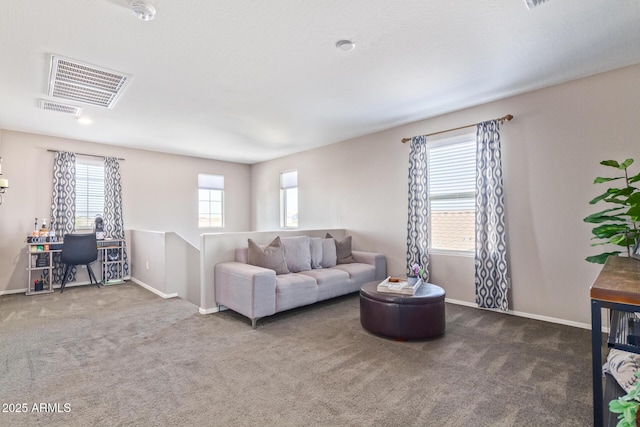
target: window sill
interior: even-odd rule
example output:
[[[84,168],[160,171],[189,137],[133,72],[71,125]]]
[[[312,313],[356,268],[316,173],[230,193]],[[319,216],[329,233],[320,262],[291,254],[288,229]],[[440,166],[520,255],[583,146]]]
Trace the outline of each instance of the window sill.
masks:
[[[475,257],[475,252],[473,251],[448,250],[445,249],[428,249],[428,254],[431,255],[438,255],[457,256],[471,258]]]

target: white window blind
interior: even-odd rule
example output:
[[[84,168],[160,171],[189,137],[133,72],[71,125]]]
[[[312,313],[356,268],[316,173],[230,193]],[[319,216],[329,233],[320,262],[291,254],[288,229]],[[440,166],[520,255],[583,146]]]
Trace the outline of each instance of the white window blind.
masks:
[[[224,227],[224,176],[220,175],[206,174],[201,174],[198,174],[198,206],[199,216],[198,223],[200,228],[219,227]]]
[[[281,189],[285,189],[294,188],[298,186],[297,179],[297,171],[290,171],[288,172],[282,172],[281,175]]]
[[[288,171],[280,173],[281,195],[281,212],[280,225],[284,228],[294,228],[298,227],[298,180],[297,171]]]
[[[472,251],[475,247],[475,215],[476,149],[475,134],[468,134],[431,143],[428,147],[429,212],[430,216],[430,249],[449,251]]]
[[[88,159],[77,157],[76,162],[76,192],[75,215],[75,229],[85,229],[92,228],[97,215],[103,215],[104,207],[104,164],[102,160]]]
[[[224,190],[224,176],[220,175],[204,174],[198,174],[198,187],[202,189]]]

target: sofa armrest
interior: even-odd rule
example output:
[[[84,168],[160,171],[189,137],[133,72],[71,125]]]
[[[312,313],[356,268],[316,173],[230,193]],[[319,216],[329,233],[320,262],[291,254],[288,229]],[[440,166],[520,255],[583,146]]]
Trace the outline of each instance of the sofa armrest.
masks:
[[[214,268],[215,296],[217,305],[223,305],[251,319],[255,319],[274,314],[276,310],[276,278],[275,271],[268,269],[238,262],[224,262],[216,264]]]
[[[386,258],[383,254],[369,252],[359,251],[352,251],[352,255],[356,262],[368,264],[376,266],[376,273],[375,280],[383,280],[387,277]]]

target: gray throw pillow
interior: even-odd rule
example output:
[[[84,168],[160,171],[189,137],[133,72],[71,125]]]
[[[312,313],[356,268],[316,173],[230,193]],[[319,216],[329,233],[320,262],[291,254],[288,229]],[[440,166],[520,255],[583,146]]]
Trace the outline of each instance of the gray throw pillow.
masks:
[[[332,238],[326,238],[322,240],[322,250],[323,252],[322,257],[322,261],[321,265],[323,268],[327,268],[335,266],[337,262],[336,249],[335,240]]]
[[[328,232],[325,237],[334,239],[336,247],[337,264],[341,264],[354,263],[355,261],[352,255],[352,236],[347,236],[340,242],[336,239],[332,237]]]
[[[322,238],[309,238],[310,243],[311,265],[311,269],[317,269],[322,268],[323,249],[322,246]]]
[[[281,239],[284,248],[284,252],[287,269],[292,273],[296,273],[302,271],[307,271],[311,270],[311,259],[309,237],[307,236],[298,236],[294,237],[286,237]]]
[[[284,251],[279,235],[268,245],[263,249],[251,239],[248,239],[248,264],[257,266],[273,270],[278,274],[285,274],[289,273],[285,260]]]

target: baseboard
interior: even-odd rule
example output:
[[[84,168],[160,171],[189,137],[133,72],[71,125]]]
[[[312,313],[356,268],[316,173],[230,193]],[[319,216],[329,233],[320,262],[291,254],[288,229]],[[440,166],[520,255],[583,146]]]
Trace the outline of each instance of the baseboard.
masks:
[[[199,313],[202,314],[210,314],[218,312],[222,310],[226,310],[226,308],[219,309],[218,307],[211,308],[207,309],[204,309],[200,307],[199,309]]]
[[[0,296],[7,294],[12,294],[25,293],[26,295],[27,289],[28,288],[24,288],[20,289],[0,291]],[[95,284],[88,281],[84,281],[86,282],[70,282],[65,285],[65,288],[69,288],[77,286],[82,286],[86,285]],[[60,284],[54,284],[53,289],[55,290],[59,290],[61,286]],[[36,296],[34,295],[29,295],[32,296]]]
[[[10,290],[0,291],[0,296],[4,295],[21,293],[25,293],[27,292],[27,288],[22,288],[24,289],[20,289]]]
[[[166,294],[164,293],[139,280],[132,277],[130,280],[133,282],[146,289],[161,297],[166,299],[178,297],[178,293]]]
[[[590,330],[591,328],[591,324],[589,324],[551,317],[517,311],[512,310],[504,311],[497,309],[487,309],[478,307],[476,303],[446,298],[444,302],[476,308],[484,310],[507,314],[543,321]],[[603,326],[603,332],[606,330]]]

